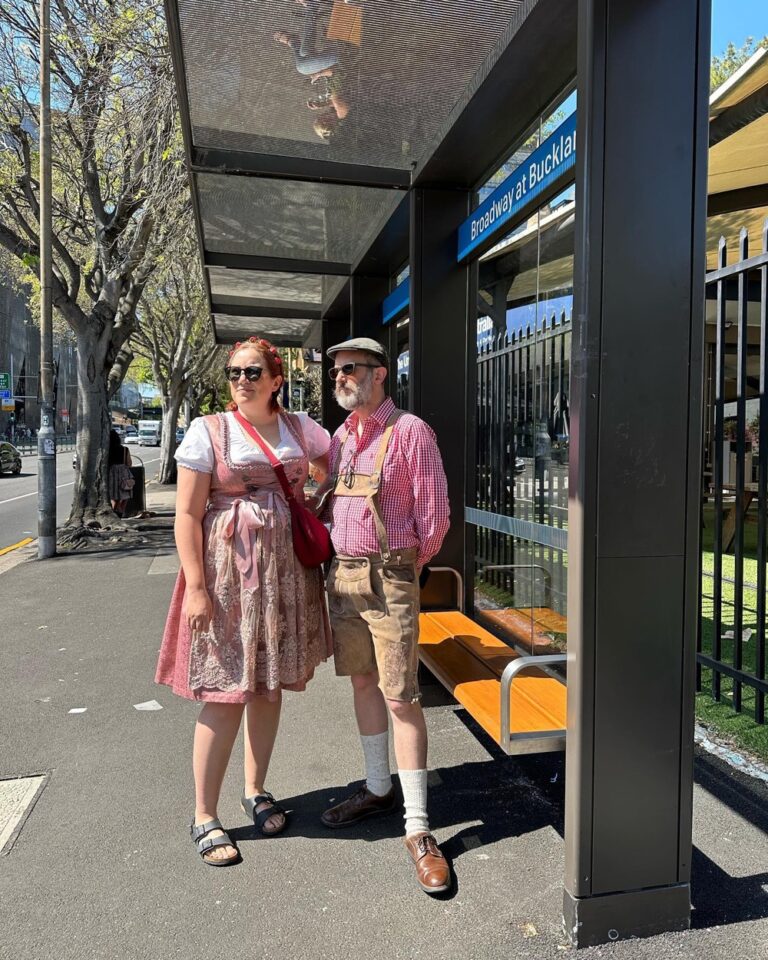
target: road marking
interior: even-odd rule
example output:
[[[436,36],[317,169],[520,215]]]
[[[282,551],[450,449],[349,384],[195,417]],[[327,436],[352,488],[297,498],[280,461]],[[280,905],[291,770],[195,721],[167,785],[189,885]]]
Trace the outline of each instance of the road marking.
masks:
[[[23,825],[42,789],[47,778],[43,775],[26,777],[10,778],[0,780],[0,856],[9,853]]]
[[[4,548],[0,549],[0,556],[1,556],[26,545],[34,541],[32,537],[26,538],[14,544]]]
[[[38,490],[30,493],[22,495],[17,496],[0,502],[0,506],[12,502],[22,499],[34,496],[38,496]],[[59,485],[58,484],[56,488],[57,490],[74,484],[75,480],[67,483]]]

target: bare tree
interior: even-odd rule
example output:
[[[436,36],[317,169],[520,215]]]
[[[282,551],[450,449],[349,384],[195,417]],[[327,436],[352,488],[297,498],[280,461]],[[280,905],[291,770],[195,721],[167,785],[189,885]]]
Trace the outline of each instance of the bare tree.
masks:
[[[165,21],[157,0],[52,0],[51,27],[53,109],[54,249],[53,304],[75,333],[78,355],[78,471],[68,525],[79,529],[115,519],[109,504],[107,458],[109,425],[108,396],[118,388],[132,357],[128,340],[136,325],[136,308],[160,253],[178,229],[185,205],[178,200],[186,187]],[[38,6],[31,0],[0,0],[0,213],[0,244],[33,271],[38,260],[37,96]]]
[[[162,403],[162,437],[158,480],[161,484],[175,482],[175,431],[180,411],[192,385],[208,380],[214,363],[223,357],[222,351],[216,346],[210,321],[196,252],[191,241],[191,224],[173,259],[164,261],[146,288],[139,312],[139,326],[132,336],[132,344],[137,355],[145,357],[151,364],[155,382],[161,393]]]

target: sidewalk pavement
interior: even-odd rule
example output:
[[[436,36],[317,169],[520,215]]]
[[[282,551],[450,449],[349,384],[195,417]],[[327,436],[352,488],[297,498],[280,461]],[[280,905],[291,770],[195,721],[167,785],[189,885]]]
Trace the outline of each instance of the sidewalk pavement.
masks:
[[[0,699],[0,778],[46,773],[48,779],[9,853],[0,859],[0,959],[5,960],[177,960],[280,960],[348,957],[546,960],[571,955],[560,929],[563,870],[563,759],[559,756],[504,758],[439,687],[426,687],[425,704],[430,737],[430,814],[437,837],[455,866],[456,890],[443,899],[431,899],[417,888],[402,844],[399,814],[343,831],[326,831],[319,822],[321,811],[363,773],[349,687],[325,664],[304,694],[288,694],[267,787],[293,812],[289,831],[278,839],[257,838],[239,809],[241,744],[236,747],[224,787],[220,815],[241,846],[244,863],[231,869],[205,867],[195,853],[186,828],[192,813],[191,740],[197,707],[153,683],[155,662],[177,564],[171,529],[173,490],[149,486],[149,506],[161,515],[145,545],[63,556],[39,564],[30,556],[0,574]],[[616,943],[580,952],[580,958],[765,959],[768,939],[768,809],[766,788],[699,752],[695,804],[694,929],[687,933]],[[155,699],[161,710],[135,709]],[[4,826],[0,789],[0,835]]]

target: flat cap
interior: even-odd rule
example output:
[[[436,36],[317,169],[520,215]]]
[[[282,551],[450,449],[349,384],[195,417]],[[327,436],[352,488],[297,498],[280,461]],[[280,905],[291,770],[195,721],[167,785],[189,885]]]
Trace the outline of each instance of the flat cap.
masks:
[[[388,352],[382,344],[368,337],[356,337],[330,347],[326,352],[327,356],[332,357],[337,353],[341,351],[350,351],[359,350],[368,352],[375,355],[382,360],[382,365],[387,366],[389,362]]]

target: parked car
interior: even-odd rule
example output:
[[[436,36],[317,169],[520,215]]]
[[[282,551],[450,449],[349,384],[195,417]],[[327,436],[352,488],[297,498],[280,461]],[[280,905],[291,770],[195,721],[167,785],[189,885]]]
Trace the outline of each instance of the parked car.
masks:
[[[15,475],[20,474],[22,466],[21,454],[17,448],[9,442],[0,441],[0,474],[8,473]]]
[[[175,437],[177,445],[183,440],[185,433],[185,429],[177,426]]]
[[[124,443],[129,444],[137,444],[139,441],[139,437],[138,430],[132,426],[128,426],[126,430],[124,438]]]

